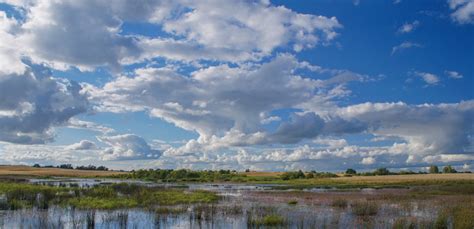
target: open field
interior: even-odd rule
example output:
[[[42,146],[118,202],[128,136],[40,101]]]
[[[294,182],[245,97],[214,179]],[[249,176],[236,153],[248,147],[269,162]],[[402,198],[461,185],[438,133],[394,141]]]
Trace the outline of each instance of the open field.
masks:
[[[36,168],[28,166],[14,165],[0,165],[0,176],[54,176],[77,177],[108,177],[110,176],[123,174],[126,172],[112,171],[105,171],[83,170],[78,170],[54,168]]]

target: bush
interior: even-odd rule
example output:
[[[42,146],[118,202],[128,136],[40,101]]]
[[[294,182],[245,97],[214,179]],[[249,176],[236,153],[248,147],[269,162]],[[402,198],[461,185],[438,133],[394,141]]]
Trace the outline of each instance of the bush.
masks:
[[[355,170],[351,168],[347,169],[345,173],[348,174],[349,174],[353,175],[357,173],[356,170]]]

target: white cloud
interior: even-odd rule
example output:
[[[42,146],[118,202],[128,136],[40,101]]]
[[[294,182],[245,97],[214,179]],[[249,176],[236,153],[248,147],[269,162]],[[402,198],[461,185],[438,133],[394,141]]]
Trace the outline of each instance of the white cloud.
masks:
[[[330,149],[337,148],[341,148],[347,146],[348,146],[348,144],[346,140],[344,139],[323,138],[319,138],[313,141],[314,143],[327,146]]]
[[[96,149],[97,147],[95,143],[87,140],[81,140],[80,142],[72,144],[64,148],[67,150],[89,150]]]
[[[161,155],[161,151],[153,149],[151,147],[144,139],[136,135],[130,134],[123,134],[125,135],[106,136],[102,136],[96,137],[99,141],[106,144],[110,146],[106,148],[100,153],[102,160],[127,160],[150,159],[158,159]]]
[[[409,33],[415,30],[420,24],[420,22],[416,20],[411,23],[406,23],[401,26],[398,30],[397,32],[402,34],[405,33]]]
[[[223,140],[227,135],[231,134],[242,137],[234,139],[233,144],[242,144],[235,141],[242,138],[243,142],[297,142],[303,138],[310,138],[315,137],[322,132],[341,132],[359,128],[355,123],[349,123],[346,127],[344,120],[333,119],[326,122],[312,112],[305,115],[294,115],[292,123],[282,124],[277,132],[271,134],[256,134],[264,130],[262,125],[269,121],[266,117],[272,110],[290,108],[302,108],[318,102],[325,102],[333,98],[347,96],[345,89],[341,86],[348,82],[365,80],[364,76],[346,71],[326,70],[320,70],[331,77],[326,80],[314,79],[292,74],[301,67],[294,57],[290,55],[281,55],[270,61],[261,65],[236,67],[222,65],[199,69],[188,76],[184,76],[169,68],[152,68],[138,69],[132,77],[122,76],[100,88],[88,85],[85,90],[97,104],[100,110],[120,112],[133,111],[148,111],[151,116],[160,118],[186,130],[196,131],[200,136],[200,143],[208,142],[215,138]],[[307,125],[303,122],[299,123],[299,119],[309,121],[315,121]],[[273,117],[271,121],[280,122],[279,118]],[[321,124],[322,129],[318,128],[317,122]]]
[[[367,125],[370,132],[378,136],[397,137],[404,140],[404,143],[396,143],[389,149],[393,153],[398,153],[414,155],[437,155],[450,153],[452,154],[467,153],[471,152],[474,143],[469,137],[474,131],[474,127],[472,126],[474,114],[474,101],[466,101],[453,104],[424,104],[415,106],[402,103],[367,103],[340,108],[338,114],[345,119],[352,120],[357,120]]]
[[[123,64],[130,64],[157,57],[184,61],[209,60],[231,62],[240,62],[248,60],[257,60],[272,53],[277,48],[299,51],[306,48],[311,48],[319,44],[326,44],[335,38],[337,34],[335,30],[342,27],[336,18],[297,13],[282,6],[275,6],[259,2],[237,1],[163,1],[143,0],[139,2],[131,0],[85,2],[40,0],[29,2],[11,2],[24,14],[22,20],[17,21],[6,17],[3,11],[0,15],[0,36],[4,42],[0,47],[0,56],[4,53],[11,52],[18,56],[27,55],[37,62],[46,63],[57,69],[65,69],[73,66],[83,70],[90,70],[100,66],[107,66],[118,73]],[[161,36],[149,37],[138,34],[123,34],[122,27],[126,22],[140,22],[155,25]],[[16,62],[16,69],[21,68],[21,64]]]
[[[103,134],[108,134],[113,133],[116,131],[112,128],[110,128],[93,122],[81,120],[78,119],[73,117],[73,118],[70,119],[67,126],[69,128],[78,129],[82,129],[92,131],[99,132]]]
[[[367,158],[363,158],[361,161],[361,164],[367,165],[371,165],[375,163],[376,161],[377,160],[373,157],[365,157]]]
[[[62,79],[51,78],[49,69],[36,65],[25,62],[25,72],[21,74],[0,74],[0,141],[12,142],[23,144],[33,144],[44,143],[52,140],[54,135],[53,127],[62,125],[66,125],[70,118],[78,114],[86,112],[88,108],[88,101],[80,92],[81,86],[75,82]]]
[[[434,74],[425,72],[415,72],[414,74],[417,76],[421,77],[426,83],[430,85],[434,85],[438,84],[440,80],[438,76]]]
[[[456,22],[460,24],[473,24],[474,22],[474,0],[448,0],[449,5],[450,9],[455,11],[451,14],[451,19]]]
[[[0,11],[0,57],[0,74],[22,74],[26,69],[25,65],[21,62],[22,54],[18,51],[21,47],[18,42],[15,36],[16,31],[18,24],[16,20],[12,18],[8,18],[5,12]]]
[[[457,79],[459,79],[464,78],[462,77],[464,76],[459,73],[455,71],[445,71],[445,74],[450,78]]]
[[[391,55],[395,55],[394,54],[401,51],[405,49],[412,48],[419,48],[424,47],[420,44],[406,41],[398,45],[393,47],[392,50]]]
[[[471,165],[466,163],[465,163],[462,168],[464,169],[462,170],[469,171],[471,169]]]

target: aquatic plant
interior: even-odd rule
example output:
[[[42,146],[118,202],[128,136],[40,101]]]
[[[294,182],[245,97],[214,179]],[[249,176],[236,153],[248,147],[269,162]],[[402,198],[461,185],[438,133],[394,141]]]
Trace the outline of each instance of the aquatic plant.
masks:
[[[207,191],[188,191],[176,189],[168,189],[127,184],[116,184],[92,187],[93,188],[78,188],[54,187],[28,184],[0,183],[0,195],[5,197],[0,202],[0,208],[13,210],[18,209],[35,207],[45,209],[52,205],[68,205],[79,208],[88,209],[112,209],[123,208],[146,207],[152,208],[161,205],[193,204],[196,203],[211,203],[216,202],[219,198],[215,193]]]
[[[352,213],[357,216],[363,217],[372,216],[376,215],[378,211],[378,205],[374,202],[365,201],[363,202],[358,202],[352,203],[351,207],[352,209]]]
[[[250,225],[255,226],[278,226],[283,225],[285,224],[285,220],[282,216],[274,214],[270,214],[272,215],[263,216],[265,217],[259,219],[255,219],[250,222]]]
[[[296,200],[291,200],[287,203],[290,205],[294,205],[298,204],[298,201]]]
[[[346,208],[348,204],[348,201],[345,199],[337,198],[332,201],[331,206],[339,208]]]

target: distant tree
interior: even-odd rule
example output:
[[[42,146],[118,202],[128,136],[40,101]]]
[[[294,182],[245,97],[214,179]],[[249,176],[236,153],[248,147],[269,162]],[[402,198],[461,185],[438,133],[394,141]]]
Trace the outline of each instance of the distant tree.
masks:
[[[314,178],[314,173],[311,172],[307,174],[306,175],[305,177],[309,179]]]
[[[305,174],[301,171],[303,170],[299,170],[297,174],[297,178],[305,178]]]
[[[435,165],[431,165],[429,168],[429,173],[435,173],[435,174],[439,173],[439,170],[437,166]]]
[[[356,174],[357,173],[356,170],[355,170],[351,168],[350,168],[348,169],[347,169],[345,173],[348,174]]]
[[[389,175],[390,173],[390,171],[386,168],[379,168],[374,171],[374,175]]]
[[[246,173],[250,172],[250,169],[246,169],[245,171]]]
[[[452,169],[451,165],[447,165],[449,166],[445,166],[443,169],[443,173],[457,173],[457,172],[453,167]]]
[[[57,168],[66,169],[73,169],[73,166],[70,164],[62,164],[56,167],[59,167]]]
[[[33,167],[38,168],[42,167],[38,164],[34,164]]]

